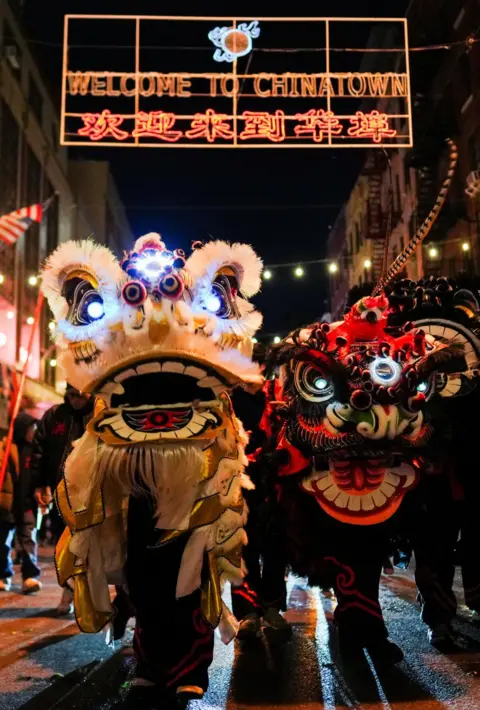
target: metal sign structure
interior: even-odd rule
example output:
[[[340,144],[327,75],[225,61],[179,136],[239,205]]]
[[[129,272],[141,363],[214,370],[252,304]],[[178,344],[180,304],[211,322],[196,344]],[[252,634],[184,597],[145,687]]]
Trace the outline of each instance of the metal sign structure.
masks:
[[[61,145],[152,148],[357,148],[386,147],[407,148],[413,146],[407,23],[406,18],[315,18],[160,17],[113,15],[66,15],[64,33],[61,132]],[[370,23],[372,30],[364,47],[340,46],[357,23]]]

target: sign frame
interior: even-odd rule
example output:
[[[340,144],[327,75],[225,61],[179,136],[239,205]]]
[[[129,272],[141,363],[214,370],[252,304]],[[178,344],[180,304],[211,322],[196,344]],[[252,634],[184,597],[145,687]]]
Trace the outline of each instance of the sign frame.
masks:
[[[64,18],[60,142],[61,146],[145,148],[188,148],[192,149],[215,148],[227,149],[236,148],[250,148],[254,149],[283,148],[299,149],[310,148],[336,148],[343,149],[366,148],[411,148],[413,144],[412,105],[411,100],[408,25],[407,18],[337,17],[282,17],[202,16],[148,15],[66,14]],[[395,23],[403,25],[404,48],[393,50],[405,55],[406,97],[407,114],[388,114],[388,118],[405,119],[408,133],[398,138],[405,138],[400,142],[385,142],[381,141],[352,143],[332,142],[332,129],[328,128],[326,134],[329,140],[309,143],[292,143],[280,142],[262,143],[240,140],[237,131],[237,121],[243,117],[237,111],[237,97],[234,92],[232,96],[232,114],[225,117],[233,122],[234,129],[231,143],[213,142],[209,143],[149,142],[141,142],[136,135],[134,141],[108,140],[92,141],[67,139],[66,122],[68,117],[81,117],[87,114],[71,113],[67,111],[67,78],[70,72],[68,65],[70,22],[77,20],[107,20],[135,22],[135,71],[130,73],[126,72],[82,72],[94,75],[122,75],[135,76],[135,114],[115,114],[123,118],[138,121],[140,98],[138,88],[138,81],[142,74],[140,70],[140,28],[143,21],[229,22],[233,28],[237,28],[238,24],[255,20],[260,23],[273,22],[310,22],[325,23],[325,45],[326,71],[321,74],[327,76],[327,87],[334,76],[330,69],[330,23],[362,22],[367,23]],[[242,74],[237,72],[237,58],[232,63],[232,73],[235,79],[253,78],[259,74]],[[327,112],[330,111],[331,99],[335,97],[326,89]],[[335,115],[335,118],[352,120],[352,115]],[[195,119],[195,115],[182,115],[178,119]],[[188,73],[190,77],[211,75]],[[296,117],[285,115],[285,119],[291,120]],[[226,74],[212,74],[220,77]],[[382,75],[390,74],[400,76],[391,72]]]

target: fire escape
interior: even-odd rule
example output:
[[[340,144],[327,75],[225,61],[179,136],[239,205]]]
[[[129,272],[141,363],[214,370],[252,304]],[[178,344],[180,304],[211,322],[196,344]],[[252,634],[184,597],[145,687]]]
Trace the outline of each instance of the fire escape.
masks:
[[[381,273],[383,263],[385,242],[386,216],[382,206],[382,182],[384,178],[386,166],[386,158],[384,154],[378,151],[372,151],[369,155],[362,173],[368,180],[368,193],[365,223],[365,238],[373,241],[372,275],[375,280],[378,279]]]
[[[423,97],[417,97],[414,106],[414,124],[416,128],[415,146],[408,164],[416,170],[417,199],[416,218],[412,220],[410,238],[416,231],[435,204],[441,184],[445,176],[448,151],[445,141],[446,137],[456,137],[457,127],[451,103],[445,98],[437,103],[433,111],[431,102]],[[448,232],[461,215],[460,201],[455,200],[455,182],[450,189],[450,194],[442,208],[426,240],[428,244],[444,240]],[[424,262],[426,275],[439,275],[445,266],[440,259],[428,259]]]

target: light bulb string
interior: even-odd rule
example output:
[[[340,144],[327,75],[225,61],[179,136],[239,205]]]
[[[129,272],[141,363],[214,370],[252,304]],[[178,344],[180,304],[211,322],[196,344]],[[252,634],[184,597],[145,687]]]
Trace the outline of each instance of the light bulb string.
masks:
[[[463,46],[469,51],[480,39],[475,37],[476,33],[472,33],[463,39],[450,42],[416,46],[407,48],[409,52],[442,51],[448,51]],[[284,53],[288,54],[307,53],[323,53],[327,52],[327,47],[278,48],[272,47],[268,48],[254,47],[250,53]],[[329,47],[328,51],[338,53],[406,53],[405,48],[339,47]],[[189,46],[179,45],[169,46],[152,44],[154,45],[142,45],[142,49],[162,51],[199,51],[212,52],[212,46]],[[102,44],[69,44],[69,49],[94,49],[111,51],[116,50],[135,49],[135,44],[114,45]],[[43,40],[28,39],[27,44],[59,48],[63,47],[62,43]]]

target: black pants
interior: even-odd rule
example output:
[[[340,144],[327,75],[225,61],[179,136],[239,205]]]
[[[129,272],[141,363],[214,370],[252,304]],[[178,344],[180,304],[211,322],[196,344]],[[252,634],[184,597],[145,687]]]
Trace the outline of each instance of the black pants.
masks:
[[[20,548],[22,577],[24,580],[30,578],[36,578],[40,576],[40,570],[37,564],[37,543],[36,538],[37,534],[35,517],[33,511],[29,511],[18,517],[19,519],[16,524],[0,521],[0,579],[6,579],[12,577],[14,573],[11,556],[13,541],[15,536]]]
[[[383,560],[388,552],[392,521],[376,525],[363,526],[339,522],[326,513],[313,497],[303,492],[297,484],[286,481],[282,488],[279,503],[286,527],[286,537],[288,560],[294,573],[307,578],[312,586],[333,587],[338,601],[334,617],[341,639],[363,647],[388,637],[379,601],[379,586]]]
[[[214,631],[206,621],[200,608],[201,594],[199,589],[189,596],[180,599],[176,599],[176,583],[182,555],[188,538],[188,533],[160,547],[155,546],[160,533],[154,529],[153,508],[148,496],[130,497],[128,520],[128,546],[126,572],[130,600],[135,610],[136,626],[134,644],[138,664],[137,669],[138,675],[153,681],[162,687],[173,690],[184,685],[196,685],[206,690],[208,686],[208,670],[213,657]]]
[[[285,575],[287,566],[284,531],[281,521],[270,518],[250,494],[255,492],[247,491],[246,497],[249,508],[249,517],[246,527],[248,539],[248,544],[243,551],[243,557],[248,573],[241,587],[232,587],[232,604],[233,612],[239,620],[253,613],[262,614],[265,609],[271,607],[281,610],[286,610],[286,588]]]
[[[453,584],[456,563],[461,566],[466,603],[471,609],[480,611],[480,571],[478,563],[478,547],[480,539],[480,529],[478,519],[478,512],[475,508],[476,500],[454,501],[449,479],[443,475],[435,475],[425,479],[416,491],[411,494],[413,504],[409,524],[416,566],[415,577],[421,600],[422,612],[422,620],[430,627],[450,623],[456,614],[457,600],[453,590]],[[459,534],[461,539],[457,550]]]

